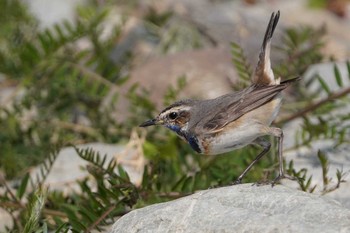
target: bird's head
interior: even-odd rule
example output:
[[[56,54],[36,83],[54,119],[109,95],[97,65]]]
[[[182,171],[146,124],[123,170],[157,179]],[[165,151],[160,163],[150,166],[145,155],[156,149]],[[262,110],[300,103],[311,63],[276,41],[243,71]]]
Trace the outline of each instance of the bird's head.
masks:
[[[146,127],[154,125],[162,125],[174,131],[180,135],[185,131],[186,131],[191,115],[191,111],[193,107],[196,102],[195,100],[184,100],[176,102],[175,103],[166,108],[162,111],[159,114],[156,118],[149,120],[141,124],[140,127]]]

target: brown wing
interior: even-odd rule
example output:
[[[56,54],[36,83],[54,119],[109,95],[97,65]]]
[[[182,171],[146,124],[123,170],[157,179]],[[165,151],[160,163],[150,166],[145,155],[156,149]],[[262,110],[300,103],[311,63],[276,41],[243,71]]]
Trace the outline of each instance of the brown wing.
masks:
[[[201,108],[205,107],[215,109],[215,113],[205,117],[200,121],[191,129],[197,134],[201,133],[208,134],[218,132],[223,129],[226,125],[235,120],[239,118],[243,115],[261,106],[270,101],[279,93],[284,89],[291,83],[299,79],[299,77],[294,79],[288,80],[278,85],[264,86],[252,86],[246,89],[238,94],[242,97],[238,98],[236,93],[233,94],[232,101],[227,100],[231,95],[223,96],[226,100],[221,100],[221,102],[226,101],[226,104],[220,105],[213,103],[208,102]],[[212,100],[210,101],[214,102],[220,102],[220,98]]]

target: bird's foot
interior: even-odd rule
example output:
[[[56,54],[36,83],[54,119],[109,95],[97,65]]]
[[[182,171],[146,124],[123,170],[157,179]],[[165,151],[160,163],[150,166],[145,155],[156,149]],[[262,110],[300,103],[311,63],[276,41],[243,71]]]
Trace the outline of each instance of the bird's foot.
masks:
[[[268,180],[259,181],[253,184],[254,187],[254,185],[258,186],[271,185],[272,187],[276,185],[280,180],[285,179],[294,180],[294,181],[299,179],[296,177],[285,174],[281,174],[279,175],[274,179],[270,181]]]
[[[271,184],[272,181],[264,180],[260,181],[258,181],[252,184],[252,186],[262,186]]]
[[[281,173],[283,174],[279,174],[271,183],[272,187],[281,180],[283,179],[287,179],[295,181],[299,179],[295,178],[297,177],[291,176],[287,174]]]
[[[207,188],[208,190],[222,187],[218,184],[214,185],[211,185]]]
[[[237,185],[242,184],[242,178],[238,178],[236,181],[232,182],[232,185]]]

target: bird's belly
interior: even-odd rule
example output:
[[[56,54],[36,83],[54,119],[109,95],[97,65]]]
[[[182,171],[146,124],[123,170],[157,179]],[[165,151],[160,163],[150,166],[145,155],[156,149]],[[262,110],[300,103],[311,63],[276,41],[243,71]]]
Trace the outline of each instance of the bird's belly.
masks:
[[[257,125],[249,125],[245,127],[240,127],[232,129],[229,129],[223,133],[221,133],[210,139],[208,139],[209,145],[207,152],[207,154],[219,154],[235,150],[243,147],[247,145],[252,143],[256,138],[261,136],[265,134],[261,127]]]
[[[223,130],[212,136],[208,137],[203,140],[201,151],[205,154],[212,154],[212,155],[224,153],[238,149],[250,144],[257,138],[268,134],[268,129],[271,123],[277,115],[280,106],[281,98],[279,95],[277,98],[266,104],[244,115],[240,118],[236,120],[225,126]]]

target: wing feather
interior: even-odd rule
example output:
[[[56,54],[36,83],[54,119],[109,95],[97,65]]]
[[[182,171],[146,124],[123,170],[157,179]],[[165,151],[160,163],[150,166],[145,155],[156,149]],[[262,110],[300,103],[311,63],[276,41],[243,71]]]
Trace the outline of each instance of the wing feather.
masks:
[[[189,130],[195,134],[212,134],[221,131],[226,125],[239,118],[243,115],[265,104],[270,101],[290,84],[299,79],[298,77],[294,79],[285,81],[278,85],[262,86],[253,85],[242,91],[230,94],[214,99],[205,101],[197,107],[202,111],[195,111],[199,114],[191,118],[192,119],[189,123]]]

